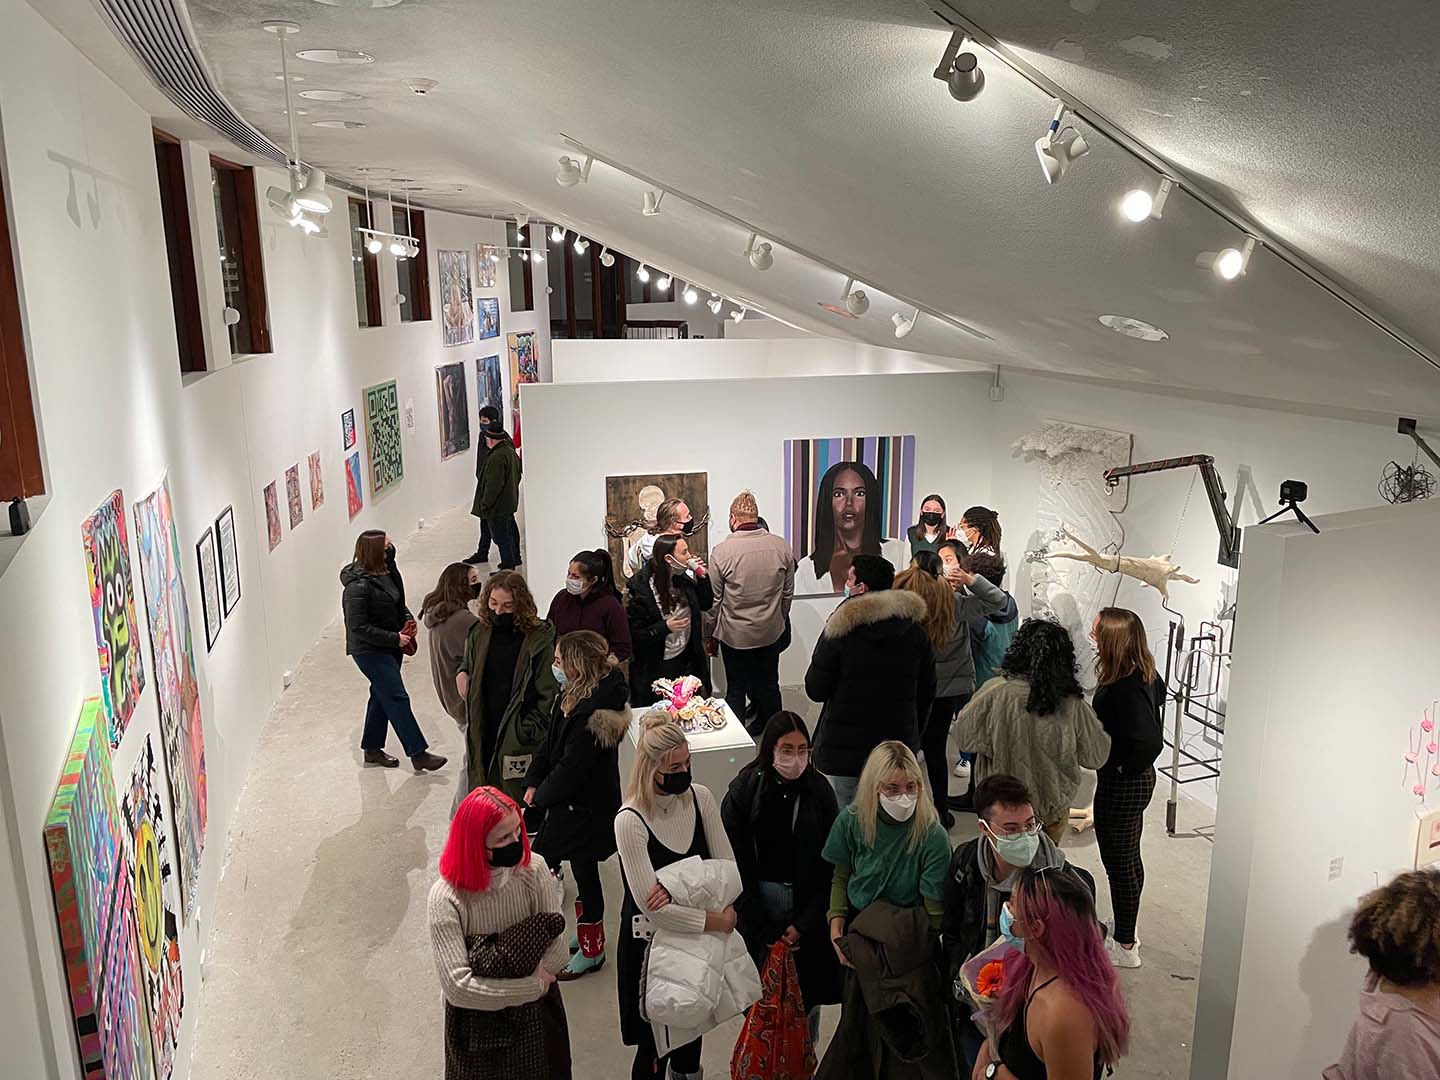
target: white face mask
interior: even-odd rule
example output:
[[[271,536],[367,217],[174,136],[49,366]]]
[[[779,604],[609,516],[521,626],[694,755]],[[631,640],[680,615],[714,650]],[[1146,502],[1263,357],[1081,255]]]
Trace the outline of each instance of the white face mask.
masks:
[[[571,577],[567,577],[565,584],[568,593],[572,595],[578,595],[584,592],[587,584],[581,579]]]
[[[914,814],[918,802],[918,798],[914,793],[896,796],[880,795],[880,805],[890,817],[898,822],[908,821]]]

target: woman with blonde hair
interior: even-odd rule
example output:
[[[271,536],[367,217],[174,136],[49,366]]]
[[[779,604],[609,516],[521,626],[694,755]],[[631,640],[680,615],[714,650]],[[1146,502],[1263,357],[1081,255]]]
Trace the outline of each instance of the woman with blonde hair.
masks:
[[[1141,961],[1135,929],[1145,875],[1140,846],[1145,814],[1156,785],[1154,763],[1163,748],[1163,711],[1167,692],[1147,643],[1144,624],[1135,612],[1110,606],[1099,611],[1091,631],[1096,648],[1098,684],[1092,706],[1111,742],[1110,755],[1098,771],[1094,808],[1096,838],[1110,886],[1114,912],[1114,934],[1105,944],[1115,965],[1124,968],[1139,968]]]
[[[613,824],[620,858],[624,888],[616,977],[623,1043],[636,1048],[631,1080],[651,1080],[664,1076],[667,1062],[674,1080],[700,1077],[701,1039],[688,1043],[660,1057],[651,1025],[642,1015],[641,1004],[646,941],[631,928],[642,912],[655,929],[694,934],[711,932],[728,933],[737,927],[734,907],[714,912],[675,904],[656,876],[656,871],[690,857],[735,859],[715,798],[707,788],[692,783],[690,752],[683,729],[665,712],[655,712],[642,719],[624,803]]]
[[[545,741],[531,761],[523,801],[542,817],[535,846],[553,867],[568,860],[577,888],[575,954],[558,979],[565,982],[602,967],[605,959],[604,898],[598,866],[615,852],[613,818],[621,805],[618,748],[630,725],[626,682],[605,639],[595,631],[581,630],[561,636],[555,647],[552,672],[560,688]]]
[[[522,798],[532,757],[544,741],[559,688],[553,672],[555,636],[553,627],[538,617],[535,601],[523,576],[512,571],[498,571],[488,578],[481,593],[477,624],[471,629],[456,681],[457,689],[466,702],[467,774],[470,788],[488,785],[500,788],[517,802]]]

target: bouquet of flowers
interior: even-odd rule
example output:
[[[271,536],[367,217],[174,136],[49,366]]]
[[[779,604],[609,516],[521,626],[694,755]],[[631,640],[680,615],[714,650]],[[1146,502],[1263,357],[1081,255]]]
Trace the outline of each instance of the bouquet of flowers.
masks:
[[[963,1005],[967,996],[975,1008],[971,1017],[984,1029],[991,1009],[999,999],[1004,987],[1004,973],[1008,956],[1019,951],[1005,939],[1001,938],[988,948],[970,958],[961,968],[956,978],[953,990],[957,1002]]]

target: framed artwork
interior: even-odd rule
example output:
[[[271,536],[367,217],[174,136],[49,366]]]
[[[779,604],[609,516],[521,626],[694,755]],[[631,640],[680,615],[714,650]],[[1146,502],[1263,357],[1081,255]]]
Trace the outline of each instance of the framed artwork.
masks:
[[[188,918],[192,911],[208,816],[208,794],[204,736],[187,603],[167,477],[155,491],[134,506],[137,539],[152,648],[152,669],[155,675],[163,751],[169,785],[183,917]]]
[[[475,340],[475,314],[468,251],[437,250],[442,322],[443,344],[447,347],[468,344]]]
[[[358,452],[350,455],[346,460],[346,472],[347,504],[349,519],[353,521],[363,507],[363,482],[361,477],[360,456]]]
[[[482,297],[477,300],[477,314],[479,326],[479,338],[484,339],[495,338],[499,336],[499,317],[498,298],[492,297]]]
[[[687,539],[692,552],[702,555],[708,551],[708,473],[665,473],[612,476],[605,477],[606,515],[605,526],[606,542],[620,583],[630,577],[629,555],[646,533],[654,528],[658,507],[669,498],[681,498],[687,503],[698,527]]]
[[[308,458],[308,472],[311,507],[312,511],[317,510],[325,502],[321,454],[318,450],[311,453]]]
[[[139,629],[135,609],[128,532],[122,492],[117,488],[82,525],[88,579],[109,745],[118,747],[145,684],[145,672],[139,644]]]
[[[537,361],[534,348],[534,331],[508,334],[510,367],[512,438],[515,445],[518,449],[521,444],[520,386],[525,383],[535,383],[539,381]]]
[[[170,861],[155,753],[151,738],[147,735],[127,789],[122,789],[120,809],[123,824],[122,843],[134,901],[134,913],[139,948],[141,981],[148,1019],[157,1080],[170,1080],[173,1070],[184,1005],[184,989],[176,913],[175,880]]]
[[[303,504],[301,492],[298,462],[287,469],[285,475],[289,521],[292,532],[303,520]]]
[[[365,388],[364,397],[371,494],[376,495],[397,483],[403,478],[403,456],[397,383],[392,381]]]
[[[343,449],[348,450],[354,446],[356,441],[356,426],[354,409],[347,409],[342,414],[342,431]]]
[[[467,379],[463,360],[436,367],[436,386],[442,461],[469,450],[471,443],[470,418],[468,407]]]
[[[883,554],[899,570],[910,564],[905,533],[915,518],[915,436],[907,435],[784,440],[783,453],[784,534],[797,559],[796,596],[841,593],[854,554]]]
[[[499,355],[475,359],[477,389],[478,409],[489,405],[499,411],[503,420],[504,408],[503,378]]]
[[[283,538],[283,534],[278,504],[278,497],[276,487],[276,482],[273,481],[264,488],[263,493],[267,526],[268,544],[268,550],[273,551],[279,544]]]
[[[498,253],[494,245],[482,244],[476,247],[477,288],[495,288],[498,262]]]
[[[207,652],[211,651],[222,627],[223,617],[217,553],[213,530],[208,526],[196,545],[207,648]]]
[[[233,508],[228,506],[217,519],[215,524],[224,606],[224,616],[229,617],[240,598],[241,592]]]
[[[47,858],[79,1058],[80,1074],[88,1080],[148,1080],[152,1073],[151,1040],[147,1027],[136,943],[135,906],[121,848],[123,827],[116,799],[106,720],[100,698],[85,701],[43,829]]]

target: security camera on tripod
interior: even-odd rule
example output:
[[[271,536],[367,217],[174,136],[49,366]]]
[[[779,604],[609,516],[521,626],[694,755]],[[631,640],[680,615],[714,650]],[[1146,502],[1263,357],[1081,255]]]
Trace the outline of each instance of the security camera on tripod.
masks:
[[[1282,508],[1257,524],[1264,525],[1289,512],[1293,512],[1297,520],[1317,535],[1321,531],[1301,509],[1299,505],[1308,497],[1308,485],[1302,481],[1286,480],[1281,483],[1279,500]]]

